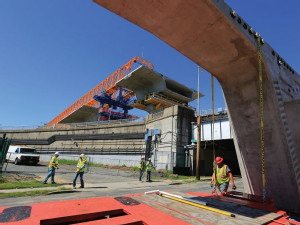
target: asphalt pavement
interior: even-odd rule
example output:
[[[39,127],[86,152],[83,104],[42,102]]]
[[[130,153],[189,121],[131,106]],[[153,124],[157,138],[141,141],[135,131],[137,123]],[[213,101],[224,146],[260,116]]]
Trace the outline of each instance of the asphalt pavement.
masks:
[[[155,180],[152,182],[138,182],[138,173],[136,172],[119,169],[112,169],[100,167],[90,167],[84,174],[85,188],[81,189],[76,189],[69,192],[53,192],[53,194],[42,196],[4,198],[0,200],[0,206],[4,207],[8,207],[30,205],[35,203],[66,200],[90,198],[103,197],[114,197],[142,193],[148,191],[157,190],[179,192],[204,192],[209,193],[211,192],[210,183],[210,178],[208,177],[201,179],[201,181],[196,183],[188,183],[178,180],[163,179]],[[24,165],[16,165],[9,163],[4,174],[12,174],[17,173],[23,175],[31,176],[42,182],[47,173],[48,168],[47,163],[42,163],[36,166]],[[62,185],[64,187],[72,188],[72,182],[76,169],[74,165],[60,165],[60,169],[56,171],[55,182]],[[237,187],[237,191],[244,191],[244,190],[241,178],[235,178],[235,182]],[[17,189],[12,190],[0,190],[0,193],[7,192],[24,191],[29,189]],[[57,187],[47,187],[38,189],[57,189]],[[79,185],[79,177],[77,180],[77,188]]]

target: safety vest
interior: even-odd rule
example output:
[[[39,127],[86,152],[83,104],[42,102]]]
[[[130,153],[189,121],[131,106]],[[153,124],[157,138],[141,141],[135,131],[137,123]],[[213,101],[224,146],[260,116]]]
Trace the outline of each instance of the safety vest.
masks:
[[[153,166],[152,162],[148,162],[147,165],[146,170],[147,170],[151,171],[153,167]]]
[[[137,168],[144,170],[145,166],[145,162],[143,161],[142,160],[139,164],[139,167]]]
[[[77,166],[78,173],[79,172],[84,172],[85,170],[86,162],[86,158],[85,157],[81,157],[83,158],[79,159]]]
[[[49,168],[54,167],[56,169],[58,166],[58,161],[57,157],[53,156],[50,161],[49,164]]]
[[[219,184],[226,183],[224,182],[229,182],[230,180],[230,179],[227,173],[227,165],[224,164],[221,168],[218,168],[217,166],[217,180]]]

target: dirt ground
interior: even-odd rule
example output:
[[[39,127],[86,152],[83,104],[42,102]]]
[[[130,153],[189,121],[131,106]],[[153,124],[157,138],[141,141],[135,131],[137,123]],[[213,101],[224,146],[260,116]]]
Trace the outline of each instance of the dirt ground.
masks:
[[[39,177],[35,175],[29,174],[22,174],[11,172],[10,173],[6,173],[1,175],[5,180],[7,182],[23,182],[34,181],[38,181],[39,179]]]
[[[15,165],[12,163],[8,163],[6,167],[6,164],[2,173],[3,178],[9,182],[19,181],[42,181],[46,176],[48,172],[48,162],[40,162],[37,166],[29,165]],[[135,179],[138,177],[138,173],[130,170],[131,169],[126,167],[110,166],[104,167],[87,167],[85,174],[85,179],[92,183],[98,182],[99,178],[105,178],[104,182],[112,181],[127,180],[128,178]],[[76,165],[60,165],[55,174],[55,182],[62,184],[71,183],[74,177],[76,169]]]

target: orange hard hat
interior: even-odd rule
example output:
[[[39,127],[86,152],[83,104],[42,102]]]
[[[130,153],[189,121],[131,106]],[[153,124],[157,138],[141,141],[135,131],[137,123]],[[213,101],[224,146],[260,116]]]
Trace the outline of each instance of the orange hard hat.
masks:
[[[223,159],[224,158],[218,157],[217,156],[215,160],[217,164],[222,163]]]

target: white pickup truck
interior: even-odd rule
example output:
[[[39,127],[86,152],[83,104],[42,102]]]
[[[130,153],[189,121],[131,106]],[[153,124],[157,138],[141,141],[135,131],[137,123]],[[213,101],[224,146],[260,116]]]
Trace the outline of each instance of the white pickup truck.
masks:
[[[15,163],[16,165],[21,164],[30,164],[37,165],[39,161],[40,156],[37,154],[36,149],[28,147],[20,146],[15,146],[11,145],[7,153],[6,158],[7,161],[11,161]]]

